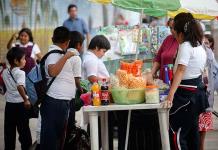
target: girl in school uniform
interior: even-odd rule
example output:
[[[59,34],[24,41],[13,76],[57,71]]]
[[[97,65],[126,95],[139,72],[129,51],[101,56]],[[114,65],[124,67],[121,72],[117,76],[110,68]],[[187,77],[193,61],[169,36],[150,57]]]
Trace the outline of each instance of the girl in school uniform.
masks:
[[[36,62],[41,60],[42,56],[39,46],[35,43],[34,43],[32,34],[31,30],[27,28],[24,28],[19,31],[18,36],[17,33],[13,34],[13,35],[9,41],[7,45],[7,48],[10,49],[12,47],[19,47],[25,51],[26,59],[26,64],[24,68],[23,69],[26,73],[26,74],[30,72],[30,71],[36,64]]]
[[[7,90],[5,96],[6,102],[5,111],[4,130],[4,134],[5,150],[15,150],[16,140],[16,131],[18,131],[19,137],[19,142],[20,140],[22,150],[29,150],[30,146],[31,146],[32,142],[31,134],[29,126],[29,119],[26,110],[30,108],[31,106],[30,101],[29,101],[24,88],[25,88],[25,72],[21,70],[25,65],[26,62],[25,57],[25,52],[21,49],[17,47],[15,47],[8,51],[7,55],[7,59],[10,65],[10,68],[4,70],[3,75],[3,79]]]
[[[199,150],[199,145],[200,145],[198,124],[199,114],[205,111],[208,106],[208,101],[207,99],[205,87],[202,81],[202,75],[206,65],[206,60],[207,58],[205,50],[202,46],[203,34],[202,29],[200,25],[193,17],[190,13],[179,13],[174,19],[174,25],[175,35],[177,40],[179,44],[178,54],[176,60],[174,68],[174,77],[166,102],[173,107],[170,110],[170,130],[169,128],[171,146],[171,150]]]

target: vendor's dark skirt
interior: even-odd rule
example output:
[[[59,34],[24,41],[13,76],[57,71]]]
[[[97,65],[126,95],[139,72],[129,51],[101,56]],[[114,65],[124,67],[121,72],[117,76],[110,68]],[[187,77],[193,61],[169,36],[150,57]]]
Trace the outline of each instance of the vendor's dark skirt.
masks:
[[[156,110],[138,110],[136,111],[132,111],[130,129],[129,137],[128,150],[161,150],[161,143],[159,127],[158,115]],[[128,111],[119,111],[117,112],[118,118],[118,150],[124,150],[125,146],[125,142],[126,132],[127,123]]]

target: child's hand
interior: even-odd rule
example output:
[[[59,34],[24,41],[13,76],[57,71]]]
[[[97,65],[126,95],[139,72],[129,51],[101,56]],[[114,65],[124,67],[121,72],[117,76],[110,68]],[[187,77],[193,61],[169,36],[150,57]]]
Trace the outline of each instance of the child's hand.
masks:
[[[31,104],[29,100],[28,100],[24,102],[24,106],[26,109],[30,109],[31,108]]]
[[[18,34],[16,33],[15,32],[12,36],[15,41],[18,37]]]
[[[68,59],[75,55],[74,52],[70,51],[67,51],[65,55],[66,58]]]

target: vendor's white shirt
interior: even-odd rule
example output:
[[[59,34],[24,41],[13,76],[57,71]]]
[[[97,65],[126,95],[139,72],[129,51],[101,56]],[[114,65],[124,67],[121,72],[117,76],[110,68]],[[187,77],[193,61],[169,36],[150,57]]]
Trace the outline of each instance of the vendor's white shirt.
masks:
[[[21,85],[25,87],[25,72],[21,70],[19,69],[21,68],[16,67],[11,70],[11,72],[15,80],[15,82],[13,79],[11,75],[10,74],[9,69],[5,69],[2,76],[7,90],[5,96],[6,101],[12,103],[19,103],[23,102],[23,99],[19,93],[17,89],[17,86]]]
[[[102,60],[97,57],[93,52],[89,51],[87,51],[83,56],[82,73],[83,78],[86,79],[91,76],[95,76],[101,78],[108,78],[109,76],[109,74],[105,66],[105,65]]]
[[[205,49],[200,45],[196,47],[192,47],[190,43],[191,42],[183,42],[179,47],[178,54],[176,60],[174,70],[174,74],[178,66],[178,64],[185,65],[186,67],[186,69],[183,78],[182,78],[183,80],[188,79],[193,79],[199,77],[204,71],[204,69],[206,65],[206,60],[207,58]]]
[[[49,89],[47,93],[47,95],[56,99],[65,100],[70,100],[73,98],[75,98],[76,88],[75,81],[74,77],[81,77],[81,60],[79,56],[73,56],[67,60],[62,70],[56,78]],[[54,53],[49,55],[45,63],[46,72],[47,76],[51,79],[48,74],[48,65],[55,64],[56,64],[63,55],[61,54]],[[61,48],[55,45],[52,45],[49,47],[49,51],[56,50],[61,50]]]
[[[17,41],[17,42],[12,44],[12,47],[16,47],[14,46],[19,45],[21,47],[25,47],[26,48],[28,46],[33,46],[31,57],[34,59],[38,58],[37,57],[36,55],[40,53],[41,53],[41,52],[38,45],[36,43],[28,42],[28,43],[24,45],[19,42],[21,41]]]

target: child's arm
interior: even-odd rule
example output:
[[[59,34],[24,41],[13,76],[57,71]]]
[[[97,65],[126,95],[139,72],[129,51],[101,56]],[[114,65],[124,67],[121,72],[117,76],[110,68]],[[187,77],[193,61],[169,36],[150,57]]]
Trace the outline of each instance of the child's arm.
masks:
[[[23,98],[24,102],[24,106],[26,109],[30,109],[31,105],[30,101],[29,101],[24,88],[23,85],[18,85],[17,88],[18,91],[22,98]]]
[[[67,60],[73,56],[74,56],[74,53],[70,51],[68,51],[56,64],[52,64],[48,65],[48,72],[51,77],[54,77],[58,75],[61,71]]]
[[[80,83],[80,77],[75,77],[75,81],[77,89],[82,93],[83,93],[83,90]]]
[[[17,36],[17,33],[14,33],[9,41],[7,45],[7,48],[8,50],[11,49],[13,41],[16,40]]]

